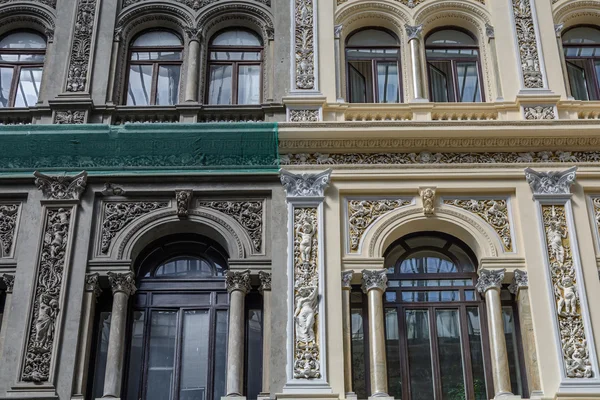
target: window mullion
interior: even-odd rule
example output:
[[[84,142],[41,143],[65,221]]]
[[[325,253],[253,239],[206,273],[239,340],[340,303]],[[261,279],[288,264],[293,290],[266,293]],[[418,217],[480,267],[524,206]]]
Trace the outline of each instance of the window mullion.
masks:
[[[461,343],[463,351],[464,364],[463,362],[465,384],[467,389],[467,399],[475,399],[474,382],[472,374],[473,369],[472,367],[470,345],[468,333],[467,318],[468,318],[465,305],[461,305],[459,308],[459,318],[461,333]]]
[[[159,64],[158,62],[154,62],[153,64],[152,62],[152,80],[151,89],[150,102],[148,102],[152,105],[157,105],[157,94],[158,78]]]
[[[433,376],[434,391],[436,400],[442,400],[443,398],[441,376],[439,355],[438,336],[436,320],[436,315],[437,307],[428,307],[429,318],[430,324],[429,330],[430,335],[431,357]]]
[[[143,370],[141,382],[140,381],[141,390],[139,391],[141,399],[146,399],[147,391],[147,380],[149,367],[150,343],[152,312],[154,310],[145,308],[144,311],[146,315],[146,318],[143,337],[143,347],[142,366]]]
[[[10,89],[9,94],[9,100],[8,104],[10,108],[14,107],[16,96],[16,95],[18,88],[18,81],[20,74],[20,65],[17,64],[13,66],[13,75],[11,81]]]
[[[172,392],[171,394],[173,400],[179,400],[179,392],[181,375],[182,359],[183,330],[183,322],[184,308],[181,308],[178,310],[177,325],[176,329],[177,333],[175,343],[174,367],[173,372],[174,375]]]

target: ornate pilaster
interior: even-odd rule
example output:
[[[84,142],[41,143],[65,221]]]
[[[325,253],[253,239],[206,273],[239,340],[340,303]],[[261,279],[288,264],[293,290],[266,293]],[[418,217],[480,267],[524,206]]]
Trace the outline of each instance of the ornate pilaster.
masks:
[[[8,324],[9,316],[11,311],[12,297],[15,276],[12,274],[4,274],[0,276],[0,280],[3,282],[6,287],[5,292],[4,310],[0,310],[2,314],[2,318],[0,328],[0,357],[3,353],[3,346],[6,335],[6,331]]]
[[[540,231],[544,256],[545,272],[548,278],[548,291],[554,311],[552,317],[555,324],[554,336],[558,354],[561,359],[560,365],[561,377],[560,388],[565,390],[581,388],[600,387],[600,380],[598,376],[598,363],[591,329],[588,303],[585,289],[572,208],[570,189],[576,178],[576,166],[563,171],[538,172],[529,168],[525,170],[526,178],[533,192],[540,223]]]
[[[284,387],[284,393],[301,393],[305,390],[315,393],[331,393],[331,388],[327,382],[326,358],[325,303],[323,287],[324,262],[323,221],[323,208],[324,192],[329,184],[331,170],[316,174],[294,174],[287,171],[281,171],[281,181],[287,194],[288,210],[288,248],[293,249],[288,255],[288,289],[290,293],[288,304],[288,332],[293,332],[288,343],[288,366],[287,375],[288,381]]]
[[[271,359],[271,330],[272,322],[271,314],[272,304],[271,281],[271,273],[260,271],[259,274],[260,285],[259,290],[263,297],[263,358],[262,379],[262,390],[258,397],[258,400],[266,400],[270,399],[270,364],[269,360]]]
[[[421,102],[428,101],[423,89],[424,85],[423,74],[423,68],[421,58],[421,40],[423,28],[423,25],[412,26],[407,24],[405,26],[408,42],[410,47],[412,79],[413,101]]]
[[[535,2],[531,0],[512,0],[512,6],[516,39],[517,39],[519,55],[522,84],[522,89],[545,89],[546,85],[545,78],[543,74],[541,55],[539,44],[537,21],[535,17]]]
[[[292,48],[294,49],[293,66],[293,83],[292,92],[313,91],[318,91],[317,60],[317,41],[316,28],[317,24],[316,11],[317,9],[315,0],[291,0],[292,19],[293,27]]]
[[[522,271],[517,269],[514,272],[513,280],[512,281],[508,288],[510,292],[517,296],[522,289],[526,289],[529,287],[528,276],[527,271]]]
[[[78,0],[77,5],[76,18],[69,61],[69,65],[65,91],[72,93],[85,93],[89,92],[90,66],[92,62],[96,21],[96,16],[97,0]]]
[[[17,223],[20,207],[20,203],[6,204],[0,204],[0,258],[7,257],[11,257],[13,253],[13,244],[17,229]]]
[[[263,293],[265,291],[271,291],[271,273],[263,272],[265,271],[260,271],[259,274],[259,279],[261,283],[259,288],[259,292]]]

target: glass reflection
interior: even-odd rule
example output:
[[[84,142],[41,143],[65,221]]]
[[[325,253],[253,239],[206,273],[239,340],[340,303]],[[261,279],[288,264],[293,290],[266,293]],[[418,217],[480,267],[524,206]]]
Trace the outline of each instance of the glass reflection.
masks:
[[[207,392],[208,373],[209,331],[209,314],[208,310],[184,311],[183,322],[183,339],[181,358],[182,356],[179,396],[179,400],[205,400]]]
[[[177,103],[179,91],[180,67],[177,65],[161,65],[159,67],[156,94],[156,105],[173,105]]]
[[[351,313],[352,347],[352,359],[353,371],[352,369],[353,387],[355,392],[360,399],[365,399],[368,397],[366,383],[366,372],[365,368],[366,364],[366,355],[367,347],[365,341],[364,323],[366,323],[362,308],[352,308]],[[360,299],[359,303],[362,303],[362,295],[355,296]]]
[[[406,330],[408,357],[410,376],[411,400],[429,400],[434,398],[434,393],[433,378],[429,324],[429,315],[427,310],[405,310]]]
[[[175,342],[177,334],[176,330],[177,322],[177,312],[171,311],[152,311],[151,316],[150,336],[147,378],[146,400],[169,400],[173,398],[175,351]]]
[[[260,104],[260,66],[256,65],[251,65],[247,66],[241,65],[239,66],[238,83],[238,104]]]
[[[210,65],[209,82],[209,89],[208,104],[225,105],[231,104],[232,100],[232,71],[233,67],[230,65]]]
[[[458,310],[436,310],[436,321],[439,361],[441,379],[442,397],[443,400],[452,400],[466,396],[463,364],[461,343],[460,328],[458,317]]]
[[[258,309],[249,309],[247,315],[247,364],[249,367],[247,373],[247,381],[246,394],[248,399],[253,400],[257,399],[262,387],[262,310]]]
[[[513,394],[518,395],[522,395],[523,393],[519,356],[519,350],[517,344],[515,317],[512,307],[506,306],[508,307],[502,307],[502,312],[503,322],[509,365],[510,377]]]
[[[379,62],[377,65],[378,93],[379,97],[378,99],[379,103],[389,103],[398,102],[399,98],[399,92],[398,67],[396,62]]]
[[[226,372],[226,362],[227,340],[227,331],[228,333],[227,322],[228,312],[225,310],[217,310],[216,315],[215,350],[214,369],[214,376],[213,380],[214,386],[213,399],[217,400],[224,396],[225,396]]]
[[[12,82],[13,74],[13,68],[8,67],[2,67],[0,70],[0,103],[1,107],[9,107],[10,94],[10,90]]]
[[[39,96],[39,92],[42,76],[42,67],[33,67],[29,68],[21,68],[15,100],[15,107],[30,107],[35,105]]]
[[[457,70],[459,94],[459,102],[480,102],[481,100],[479,85],[479,81],[477,68],[477,64],[473,62],[462,62],[457,64]]]
[[[398,311],[394,308],[385,308],[386,350],[387,357],[388,385],[389,394],[395,398],[402,398],[402,370],[400,354],[400,340],[398,329]]]
[[[93,390],[94,398],[100,398],[103,396],[104,382],[106,367],[108,344],[110,330],[111,312],[102,312],[100,315],[100,337],[96,352],[96,357],[95,361]]]
[[[150,105],[150,98],[152,83],[152,65],[131,65],[130,67],[127,102],[127,105]]]
[[[471,358],[472,371],[474,386],[475,400],[487,400],[487,395],[485,381],[485,366],[483,356],[483,348],[482,335],[480,323],[479,309],[476,307],[467,307],[467,326],[469,343]]]
[[[142,311],[133,311],[133,326],[131,335],[131,339],[129,355],[129,366],[127,390],[127,400],[138,400],[140,395],[138,394],[140,389],[139,384],[143,372],[142,363],[145,317],[145,313]]]

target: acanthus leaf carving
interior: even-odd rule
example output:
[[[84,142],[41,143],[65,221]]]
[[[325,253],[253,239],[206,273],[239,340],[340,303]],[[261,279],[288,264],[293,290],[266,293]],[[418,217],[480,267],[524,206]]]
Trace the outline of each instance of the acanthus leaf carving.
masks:
[[[228,292],[230,293],[234,291],[240,291],[246,294],[251,290],[250,273],[250,269],[239,271],[228,270],[225,277],[226,279],[226,284]]]
[[[362,289],[364,293],[368,293],[371,290],[378,290],[384,292],[387,288],[387,270],[366,270],[366,269],[362,271]]]
[[[280,175],[281,182],[285,189],[288,197],[323,197],[325,189],[328,187],[331,173],[331,169],[315,174],[295,174],[285,170],[281,170]]]
[[[101,295],[102,291],[102,290],[99,283],[99,274],[97,273],[90,273],[85,275],[85,291],[88,292],[92,292],[94,296],[96,299]]]
[[[350,290],[351,288],[351,282],[354,274],[354,270],[345,270],[347,271],[342,271],[341,276],[342,285],[342,289]]]
[[[261,283],[259,288],[259,292],[263,293],[265,291],[271,291],[271,277],[272,279],[271,273],[263,271],[259,271],[258,276],[259,274],[259,279]]]
[[[295,85],[296,89],[305,90],[311,90],[315,88],[315,53],[314,16],[314,0],[295,0],[294,4],[295,46]]]
[[[11,293],[13,292],[15,276],[14,274],[3,274],[1,277],[6,287],[6,293]]]
[[[34,183],[38,189],[42,191],[43,195],[48,199],[53,200],[79,200],[81,195],[85,190],[87,183],[87,172],[84,171],[74,176],[61,175],[55,176],[51,176],[35,171],[34,173],[35,179]]]
[[[128,297],[135,293],[137,289],[135,285],[135,275],[132,271],[124,273],[119,273],[109,272],[107,273],[109,281],[113,295],[119,292],[125,293]]]
[[[513,12],[515,23],[515,27],[518,45],[524,84],[525,88],[532,89],[538,89],[544,87],[543,77],[540,65],[540,61],[538,49],[538,40],[535,28],[535,23],[533,18],[530,0],[512,0]]]
[[[76,19],[74,29],[72,46],[69,60],[69,64],[66,88],[66,92],[86,92],[88,85],[88,77],[93,37],[93,33],[95,28],[96,12],[97,0],[78,0],[77,6]]]
[[[529,287],[528,279],[528,275],[527,271],[524,271],[517,269],[514,272],[513,280],[512,281],[508,288],[511,293],[517,295],[520,289]]]
[[[12,253],[14,238],[16,233],[17,221],[20,205],[18,204],[0,204],[0,257],[9,257]]]
[[[105,202],[104,207],[101,238],[101,254],[108,254],[112,240],[116,235],[119,232],[135,219],[152,211],[167,207],[169,202]]]
[[[476,288],[480,293],[484,293],[490,289],[495,289],[500,290],[501,288],[505,273],[505,269],[496,269],[492,270],[484,269],[479,270],[479,277],[476,284]]]
[[[569,194],[571,186],[575,182],[577,166],[575,166],[563,171],[538,172],[530,168],[525,168],[525,173],[526,179],[534,195],[546,195]]]

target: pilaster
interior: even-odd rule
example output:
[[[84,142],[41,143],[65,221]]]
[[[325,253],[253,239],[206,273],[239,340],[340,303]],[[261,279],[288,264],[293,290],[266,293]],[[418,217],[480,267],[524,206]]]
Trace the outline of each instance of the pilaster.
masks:
[[[12,295],[14,284],[15,274],[3,274],[0,279],[4,284],[6,286],[5,293],[4,309],[2,315],[2,319],[0,327],[0,360],[3,356],[3,346],[6,335],[6,328],[8,325],[8,319],[11,311]]]
[[[262,386],[261,393],[259,393],[258,400],[265,400],[270,399],[270,384],[271,376],[270,371],[271,349],[271,329],[272,325],[271,312],[272,308],[271,301],[272,297],[271,286],[271,274],[260,270],[259,277],[261,283],[259,290],[263,297],[263,357],[262,380]]]
[[[344,371],[344,384],[345,398],[348,400],[357,400],[357,395],[353,392],[352,369],[352,341],[351,306],[351,282],[353,277],[354,271],[350,270],[342,271],[341,277],[342,291],[342,307],[343,316],[342,320],[343,326],[343,349]]]

